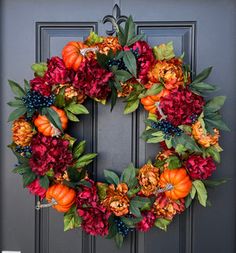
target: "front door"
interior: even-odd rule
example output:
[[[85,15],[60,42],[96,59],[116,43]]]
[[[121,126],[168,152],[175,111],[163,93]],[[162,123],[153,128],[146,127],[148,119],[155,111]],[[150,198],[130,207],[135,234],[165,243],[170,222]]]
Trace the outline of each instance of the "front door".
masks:
[[[235,132],[235,118],[234,111],[236,90],[235,85],[236,76],[235,72],[236,60],[235,18],[236,4],[234,0],[219,1],[169,0],[151,1],[129,0],[111,1],[107,0],[99,1],[86,0],[50,1],[4,0],[2,4],[1,57],[2,68],[1,85],[2,94],[1,103],[2,109],[1,118],[2,124],[1,153],[2,157],[1,178],[1,250],[13,250],[25,253],[103,253],[113,252],[134,253],[231,253],[235,252],[235,179],[234,156],[236,149],[234,144]],[[229,97],[224,108],[225,119],[232,129],[231,133],[222,134],[221,141],[224,151],[221,164],[216,172],[215,177],[233,178],[227,184],[210,192],[211,208],[204,209],[197,204],[183,215],[177,217],[166,232],[154,229],[145,234],[133,232],[126,241],[122,249],[117,249],[113,241],[89,236],[79,230],[63,232],[63,216],[51,209],[39,211],[34,210],[35,200],[22,187],[19,177],[10,173],[15,161],[6,146],[10,141],[10,128],[5,122],[10,109],[6,107],[6,103],[11,97],[7,84],[7,79],[12,79],[20,81],[33,78],[29,66],[36,61],[45,61],[48,57],[61,54],[61,50],[68,41],[75,40],[83,40],[89,35],[90,31],[95,31],[102,35],[112,28],[111,23],[102,24],[102,18],[107,15],[119,16],[118,12],[112,10],[115,3],[120,6],[122,15],[132,15],[136,25],[137,32],[145,34],[148,42],[152,45],[173,41],[175,46],[176,54],[180,55],[185,51],[185,61],[190,64],[193,73],[198,72],[210,65],[215,66],[209,82],[218,84],[221,88],[221,92]],[[99,152],[98,160],[89,168],[95,177],[102,178],[104,169],[112,169],[121,172],[131,161],[140,167],[149,157],[153,158],[158,152],[157,145],[146,144],[139,138],[145,127],[143,121],[146,113],[141,109],[131,115],[123,115],[124,103],[118,102],[111,114],[109,105],[94,104],[90,101],[87,106],[91,112],[89,116],[81,117],[80,123],[71,125],[70,132],[75,136],[88,142],[87,151]]]

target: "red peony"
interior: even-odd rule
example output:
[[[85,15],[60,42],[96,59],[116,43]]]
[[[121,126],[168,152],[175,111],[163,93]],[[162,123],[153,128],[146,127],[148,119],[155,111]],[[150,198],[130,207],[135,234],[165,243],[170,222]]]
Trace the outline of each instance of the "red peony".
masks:
[[[181,88],[173,91],[168,95],[162,98],[160,102],[160,108],[164,114],[165,115],[167,116],[167,120],[175,126],[181,125],[184,124],[192,124],[192,117],[195,116],[195,117],[201,114],[203,107],[205,103],[203,97],[197,95],[191,92],[190,90],[186,89],[181,89]]]
[[[153,212],[151,211],[146,211],[142,213],[143,218],[141,222],[137,223],[136,227],[139,231],[143,232],[147,232],[153,225],[156,219],[156,218]]]
[[[110,215],[110,211],[109,213],[106,208],[102,206],[99,202],[99,199],[97,193],[97,189],[95,185],[94,181],[90,180],[88,181],[93,185],[90,187],[82,186],[82,189],[77,193],[76,202],[77,210],[78,214],[82,217],[83,221],[82,222],[82,227],[88,234],[93,235],[99,235],[104,236],[108,234],[108,219]]]
[[[45,197],[46,193],[47,190],[44,188],[40,186],[40,184],[39,179],[37,179],[35,180],[27,186],[27,187],[30,192],[31,193],[38,196],[42,199]]]
[[[65,65],[62,59],[56,56],[57,57],[53,57],[47,61],[47,66],[48,68],[45,74],[45,78],[46,82],[50,85],[60,84],[64,84],[70,81],[69,74],[70,74],[69,70],[67,70]]]
[[[190,177],[194,180],[198,179],[203,180],[209,178],[216,169],[216,166],[214,162],[213,161],[212,157],[203,158],[202,156],[196,155],[191,155],[186,162],[186,167],[189,173]]]
[[[113,74],[102,68],[100,66],[96,60],[92,58],[90,59],[85,58],[87,59],[83,62],[81,64],[78,71],[76,72],[73,83],[73,86],[85,92],[86,95],[91,97],[93,98],[102,99],[106,99],[106,98],[110,92],[110,88],[108,83]]]
[[[61,139],[54,137],[48,137],[38,134],[33,138],[31,143],[32,155],[29,161],[30,166],[33,172],[34,172],[38,175],[44,175],[48,170],[53,169],[55,176],[59,175],[67,169],[72,163],[73,158],[70,150],[69,149],[69,141]]]
[[[40,93],[41,95],[46,96],[50,96],[51,92],[51,86],[47,84],[44,78],[40,77],[36,77],[30,81],[31,89],[36,91]]]
[[[129,48],[130,47],[125,46],[124,49],[125,51],[130,50],[130,48],[135,51],[138,53],[137,62],[138,77],[141,81],[141,83],[146,84],[148,81],[148,72],[150,69],[155,60],[152,49],[148,44],[147,42],[143,41],[137,41]]]

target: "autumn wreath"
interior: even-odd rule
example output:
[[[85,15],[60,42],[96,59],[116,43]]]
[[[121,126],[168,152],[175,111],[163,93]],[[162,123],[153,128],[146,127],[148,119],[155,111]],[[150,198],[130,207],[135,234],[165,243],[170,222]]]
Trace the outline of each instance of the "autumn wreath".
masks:
[[[211,68],[207,68],[192,80],[189,66],[183,63],[184,56],[175,57],[172,41],[152,48],[143,39],[143,35],[135,35],[135,26],[130,16],[124,27],[118,26],[117,37],[102,37],[92,32],[84,42],[71,41],[62,49],[62,58],[54,56],[45,63],[37,63],[32,65],[35,77],[29,82],[25,80],[24,89],[14,81],[9,81],[10,86],[16,97],[8,105],[17,108],[9,115],[9,121],[13,121],[12,131],[13,141],[10,147],[19,160],[13,172],[23,176],[23,186],[39,198],[37,209],[50,206],[60,212],[64,212],[64,230],[80,227],[90,235],[99,235],[114,238],[118,246],[122,245],[123,239],[134,229],[145,232],[154,226],[165,230],[174,217],[190,206],[193,199],[198,198],[201,205],[207,206],[207,187],[221,184],[225,180],[208,180],[216,168],[215,162],[220,162],[219,129],[228,130],[219,113],[226,97],[218,96],[206,101],[204,97],[216,89],[214,85],[204,82],[211,72]],[[149,113],[145,122],[147,126],[141,137],[148,143],[160,143],[161,149],[153,161],[149,161],[140,168],[136,168],[131,163],[120,176],[109,170],[104,170],[105,182],[97,182],[90,178],[85,168],[96,157],[95,153],[85,153],[85,141],[76,140],[65,132],[69,121],[79,121],[78,115],[89,113],[83,104],[89,98],[104,104],[110,99],[112,111],[117,98],[123,98],[126,103],[124,110],[125,114],[134,112],[141,104]]]

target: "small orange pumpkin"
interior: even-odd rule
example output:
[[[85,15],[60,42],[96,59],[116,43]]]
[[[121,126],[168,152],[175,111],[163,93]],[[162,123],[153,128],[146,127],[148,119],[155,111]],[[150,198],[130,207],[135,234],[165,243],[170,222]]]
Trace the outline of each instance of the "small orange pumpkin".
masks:
[[[38,132],[42,133],[45,136],[56,136],[60,134],[60,130],[55,127],[49,120],[46,116],[42,115],[38,115],[38,116],[34,121],[34,123],[38,130]],[[68,119],[64,110],[58,108],[54,106],[51,106],[52,109],[57,112],[61,121],[62,128],[65,129],[66,129],[68,123]]]
[[[53,205],[51,206],[54,208],[59,212],[67,212],[75,202],[76,193],[73,189],[66,186],[62,184],[55,184],[48,188],[48,189],[46,193],[46,198],[49,203],[53,203],[53,201],[55,201],[57,202]]]
[[[80,50],[84,48],[88,48],[87,47],[83,42],[70,41],[72,42],[67,43],[67,45],[63,48],[62,53],[63,60],[67,68],[71,69],[71,68],[76,71],[78,70],[80,65],[84,59],[84,56],[82,55]]]
[[[170,198],[174,200],[177,200],[186,197],[189,193],[192,187],[192,182],[187,174],[186,169],[182,168],[178,169],[172,169],[174,170],[165,169],[163,173],[161,174],[159,184],[161,188],[165,188],[169,185],[173,187],[172,189],[165,191],[165,195]]]
[[[151,113],[155,114],[157,109],[157,107],[156,103],[160,101],[161,97],[163,97],[169,94],[169,91],[167,89],[163,89],[161,92],[156,95],[150,96],[145,97],[141,99],[141,102],[144,106],[145,110],[149,111]]]

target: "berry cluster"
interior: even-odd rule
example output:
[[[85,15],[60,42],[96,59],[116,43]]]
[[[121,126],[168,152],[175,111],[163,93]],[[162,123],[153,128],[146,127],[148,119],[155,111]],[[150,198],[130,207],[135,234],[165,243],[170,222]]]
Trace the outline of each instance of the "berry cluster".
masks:
[[[126,226],[124,222],[120,219],[116,218],[118,219],[115,219],[115,222],[117,226],[118,232],[119,233],[124,237],[127,237],[129,232],[132,231],[133,231],[133,229]]]
[[[28,157],[30,157],[32,152],[31,147],[32,146],[25,146],[23,147],[18,145],[17,147],[16,145],[15,151],[19,153],[23,156]]]
[[[198,117],[198,115],[194,114],[190,116],[191,122],[194,123],[197,121]]]
[[[176,127],[169,122],[169,121],[163,119],[161,120],[157,123],[156,122],[152,122],[151,127],[158,130],[163,132],[165,135],[164,134],[164,139],[169,139],[170,137],[175,135],[180,136],[183,131],[178,127]]]
[[[30,90],[30,91],[27,92],[26,96],[22,98],[22,100],[29,111],[33,111],[35,109],[40,109],[44,107],[48,107],[54,104],[55,96],[56,95],[44,96],[39,93],[40,92]]]

